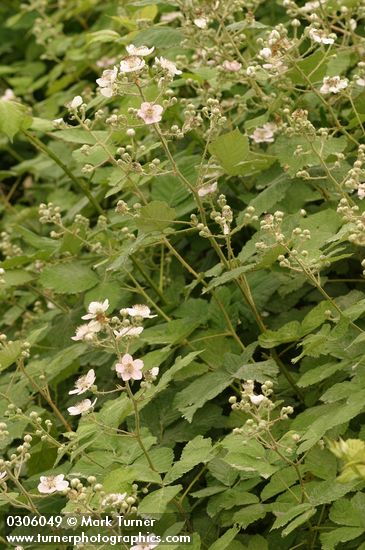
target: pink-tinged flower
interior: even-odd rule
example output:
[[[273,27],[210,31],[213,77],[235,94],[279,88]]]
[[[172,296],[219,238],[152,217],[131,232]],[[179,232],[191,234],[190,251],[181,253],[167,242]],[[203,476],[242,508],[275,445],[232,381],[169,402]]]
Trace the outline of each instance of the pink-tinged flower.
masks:
[[[88,307],[88,314],[82,316],[82,319],[87,320],[94,319],[99,320],[100,318],[104,319],[105,315],[104,315],[107,310],[108,310],[109,306],[109,301],[110,300],[106,299],[102,302],[91,302]]]
[[[114,335],[115,335],[117,339],[125,337],[137,337],[144,331],[143,327],[139,326],[129,326],[123,328],[119,330],[114,330]]]
[[[6,101],[11,101],[16,99],[16,97],[12,89],[8,88],[9,89],[6,89],[4,93],[0,98],[1,100]]]
[[[122,379],[123,381],[127,381],[131,379],[136,380],[142,380],[142,369],[144,365],[143,361],[140,359],[134,359],[131,355],[127,353],[122,357],[121,362],[116,364],[115,369],[117,373]]]
[[[121,314],[128,315],[132,317],[153,318],[158,316],[156,315],[151,315],[151,311],[149,307],[143,304],[135,304],[130,308],[126,308],[122,310],[121,309]]]
[[[137,112],[137,115],[147,124],[152,124],[157,123],[162,120],[163,107],[160,105],[148,102],[143,102],[140,108]]]
[[[321,85],[320,92],[323,94],[327,94],[332,93],[336,94],[340,92],[348,87],[348,79],[346,78],[341,79],[340,76],[334,76],[332,77],[324,77],[322,87]]]
[[[82,105],[83,101],[83,100],[82,96],[79,95],[74,97],[69,105],[70,108],[74,110],[76,110]]]
[[[225,71],[230,72],[238,72],[242,68],[242,64],[239,62],[235,60],[231,61],[227,60],[225,60],[222,65]]]
[[[249,396],[251,403],[257,406],[258,406],[264,401],[267,399],[265,396],[260,394],[261,395],[251,395]]]
[[[208,195],[215,193],[217,190],[217,186],[218,186],[217,182],[212,182],[214,183],[202,185],[198,190],[198,196],[202,198]]]
[[[156,542],[142,542],[138,544],[131,547],[130,550],[152,550],[158,546],[160,544]],[[148,540],[150,539],[154,540],[156,535],[150,534],[149,533]]]
[[[145,65],[145,61],[139,57],[135,56],[131,56],[124,58],[120,63],[120,71],[123,73],[127,73],[140,71]]]
[[[101,502],[102,506],[113,506],[121,504],[124,502],[127,496],[127,493],[110,493],[105,495]]]
[[[96,60],[96,65],[100,68],[107,68],[112,66],[116,62],[116,58],[115,57],[111,57],[111,58],[104,56],[106,57],[103,57],[97,61]]]
[[[7,472],[5,471],[0,471],[0,484],[2,483],[4,479],[7,475]]]
[[[90,369],[86,375],[82,376],[76,381],[75,385],[75,389],[70,391],[69,392],[70,395],[75,394],[80,395],[84,393],[92,387],[94,383],[96,378],[95,373],[93,369]]]
[[[92,403],[90,399],[85,399],[80,402],[74,406],[68,407],[68,411],[70,415],[79,415],[84,413],[92,409],[95,404],[97,400],[97,397]]]
[[[359,78],[356,80],[356,84],[361,87],[365,87],[365,78]]]
[[[256,143],[265,143],[265,142],[269,143],[274,141],[274,134],[276,129],[276,125],[272,123],[266,123],[260,128],[256,128],[252,135],[249,137]]]
[[[203,29],[207,28],[208,22],[207,18],[201,17],[199,18],[194,19],[194,23],[198,28]]]
[[[46,494],[51,494],[57,492],[61,492],[67,489],[69,485],[68,481],[64,480],[65,475],[62,474],[54,476],[40,476],[40,482],[38,485],[38,492]]]
[[[266,47],[262,49],[261,49],[259,53],[260,56],[264,59],[270,59],[268,58],[272,57],[272,50],[270,48]]]
[[[334,44],[334,39],[328,35],[325,31],[321,30],[322,29],[311,28],[308,33],[309,36],[312,41],[322,44],[329,45]]]
[[[131,56],[140,56],[142,57],[150,55],[154,51],[154,47],[149,48],[146,46],[136,46],[132,44],[126,46],[126,50],[130,57]]]
[[[359,199],[362,200],[365,198],[365,183],[360,183],[358,187],[357,192]]]
[[[163,69],[167,71],[171,76],[179,75],[183,73],[181,70],[177,69],[176,64],[171,61],[161,56],[160,58],[156,57],[155,60],[156,65],[158,65]]]
[[[96,82],[100,89],[100,93],[105,97],[112,97],[114,92],[114,84],[117,78],[118,72],[117,66],[110,70],[108,69],[103,71],[102,76],[96,80]]]
[[[77,327],[75,336],[71,337],[72,340],[77,341],[90,341],[94,339],[97,332],[101,331],[101,326],[99,322],[96,322],[92,321],[92,322],[85,324],[81,325]]]

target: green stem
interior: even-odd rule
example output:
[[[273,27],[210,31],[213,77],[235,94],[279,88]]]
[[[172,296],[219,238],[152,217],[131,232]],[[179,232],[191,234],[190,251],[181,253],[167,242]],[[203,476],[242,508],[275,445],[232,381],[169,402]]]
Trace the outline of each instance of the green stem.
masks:
[[[35,136],[26,130],[22,130],[24,134],[31,143],[38,149],[50,157],[64,172],[68,176],[75,186],[81,190],[83,194],[87,197],[89,201],[95,208],[100,214],[104,214],[104,210],[101,207],[98,202],[89,190],[82,181],[74,176],[72,172],[59,158],[51,149]]]

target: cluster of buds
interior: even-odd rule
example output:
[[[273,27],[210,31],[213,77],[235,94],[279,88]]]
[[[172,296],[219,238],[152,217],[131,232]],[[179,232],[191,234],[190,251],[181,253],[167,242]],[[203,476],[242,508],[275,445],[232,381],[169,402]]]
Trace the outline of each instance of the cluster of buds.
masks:
[[[220,226],[222,234],[225,236],[229,235],[231,231],[231,225],[233,221],[233,212],[231,208],[227,203],[226,196],[222,194],[217,198],[217,204],[221,210],[220,212],[215,211],[215,210],[211,212],[210,217]]]
[[[349,223],[349,234],[348,238],[349,242],[353,243],[360,246],[365,246],[365,214],[363,213],[359,214],[359,205],[354,205],[350,206],[348,199],[342,198],[339,203],[337,210],[343,217],[345,221]]]
[[[288,415],[295,411],[292,406],[282,407],[278,415],[272,417],[272,411],[276,408],[276,404],[272,401],[271,397],[273,393],[272,388],[274,384],[270,381],[266,381],[261,386],[260,393],[255,393],[255,384],[253,380],[247,380],[242,386],[240,401],[234,396],[230,397],[229,402],[231,405],[232,410],[238,410],[247,414],[251,417],[245,421],[245,425],[241,428],[235,428],[232,432],[236,435],[241,435],[256,436],[263,432],[269,431],[273,425],[282,420],[288,419]]]
[[[0,235],[1,238],[0,243],[0,250],[6,259],[9,258],[20,255],[23,253],[22,249],[18,246],[12,243],[10,235],[7,232],[3,231]]]
[[[278,244],[283,244],[285,240],[285,236],[282,232],[282,225],[284,214],[282,211],[275,211],[274,214],[267,214],[264,218],[260,223],[260,226],[262,230],[267,232],[274,237],[275,242]]]
[[[62,223],[61,211],[60,207],[55,206],[52,202],[47,204],[41,203],[38,210],[40,223],[45,224],[49,223],[53,223],[59,225]]]
[[[0,482],[4,482],[9,472],[16,477],[22,474],[25,464],[31,457],[30,451],[32,438],[31,434],[24,434],[23,441],[15,450],[10,456],[8,460],[0,460]],[[6,423],[2,422],[0,425],[0,433],[3,434],[2,437],[6,437],[4,434],[8,434],[7,427]]]
[[[227,122],[227,118],[222,115],[222,111],[221,106],[219,100],[212,98],[208,98],[206,104],[201,111],[203,115],[211,121],[211,125],[213,123],[219,126],[223,125]]]

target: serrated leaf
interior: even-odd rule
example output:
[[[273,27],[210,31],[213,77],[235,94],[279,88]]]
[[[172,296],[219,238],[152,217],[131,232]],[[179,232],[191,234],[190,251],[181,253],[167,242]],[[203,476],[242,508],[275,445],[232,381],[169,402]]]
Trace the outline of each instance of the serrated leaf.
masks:
[[[148,233],[154,231],[161,231],[170,225],[170,222],[175,219],[176,212],[174,208],[169,207],[167,203],[163,201],[153,201],[139,209],[139,216],[136,220],[136,224],[139,229],[145,233]]]
[[[180,460],[173,465],[171,469],[166,475],[164,479],[164,483],[171,483],[189,471],[197,465],[201,463],[205,463],[208,461],[214,456],[212,452],[212,443],[210,438],[205,439],[203,436],[199,435],[187,443],[182,452]]]
[[[238,166],[239,163],[246,159],[249,152],[249,142],[248,137],[244,135],[236,128],[234,131],[221,135],[209,145],[209,152],[217,158],[228,175],[236,175],[244,173],[244,168]]]
[[[78,262],[68,262],[47,267],[43,271],[40,276],[39,280],[44,288],[49,288],[60,294],[67,293],[73,294],[85,291],[95,286],[99,281],[99,280],[95,272],[88,267]]]
[[[175,486],[164,487],[158,490],[154,491],[145,497],[139,505],[138,509],[139,515],[143,516],[143,513],[153,517],[155,515],[159,516],[164,513],[170,501],[179,493],[182,488],[182,485],[173,485]]]
[[[15,134],[21,130],[29,128],[32,122],[32,118],[29,116],[27,107],[15,101],[7,101],[0,99],[0,132],[4,133],[12,142]]]

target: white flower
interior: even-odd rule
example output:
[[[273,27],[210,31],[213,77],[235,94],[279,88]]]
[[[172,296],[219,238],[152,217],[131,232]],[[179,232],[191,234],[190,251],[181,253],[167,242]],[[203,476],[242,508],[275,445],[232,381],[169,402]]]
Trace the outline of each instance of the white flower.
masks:
[[[1,100],[6,101],[11,101],[16,99],[16,97],[12,89],[8,88],[7,88],[4,93],[0,98]]]
[[[206,18],[202,17],[194,19],[194,23],[197,27],[201,29],[205,29],[206,28],[208,24],[208,20]]]
[[[152,550],[158,546],[159,545],[158,543],[154,543],[142,542],[138,544],[131,547],[130,550]],[[153,534],[149,534],[149,538],[151,538],[155,536]]]
[[[321,86],[320,91],[323,94],[335,93],[335,94],[339,93],[343,89],[347,88],[348,84],[348,79],[346,78],[341,79],[340,76],[335,76],[333,77],[324,77],[323,81],[323,85]]]
[[[54,476],[40,476],[40,482],[38,485],[38,492],[48,494],[54,493],[59,491],[63,491],[68,488],[69,484],[68,481],[64,480],[65,475],[62,474]]]
[[[98,320],[100,319],[104,319],[104,314],[107,310],[109,307],[109,301],[110,300],[106,299],[102,302],[91,302],[88,307],[88,314],[82,316],[82,319],[87,320],[94,319]]]
[[[225,60],[222,65],[225,71],[226,70],[228,72],[237,72],[242,68],[242,64],[239,62],[235,60],[231,61],[227,60]]]
[[[95,398],[95,399],[92,403],[90,399],[85,399],[80,402],[74,406],[68,407],[68,411],[70,415],[79,415],[83,413],[88,411],[95,405],[97,398]]]
[[[149,307],[143,304],[135,304],[130,308],[126,308],[122,310],[122,314],[126,314],[132,317],[153,318],[158,316],[156,315],[151,315],[151,311]]]
[[[123,73],[127,73],[139,71],[145,66],[145,61],[139,57],[135,56],[130,56],[123,59],[120,63],[120,71]]]
[[[127,493],[110,493],[106,495],[105,496],[101,501],[102,506],[111,506],[120,504],[124,501],[127,496]]]
[[[90,369],[87,374],[81,377],[76,381],[74,390],[69,391],[69,395],[74,394],[80,395],[86,392],[94,383],[96,378],[95,373],[93,369]]]
[[[155,63],[160,66],[164,69],[168,71],[171,76],[178,75],[182,74],[182,71],[177,69],[176,65],[171,61],[161,56],[160,58],[156,57],[155,59]]]
[[[116,66],[111,70],[108,69],[103,71],[102,76],[96,80],[96,82],[100,88],[100,93],[105,97],[113,97],[113,86],[117,78],[118,70]]]
[[[63,125],[64,124],[64,120],[61,116],[61,118],[53,119],[53,123],[56,128]]]
[[[262,143],[266,142],[269,143],[274,141],[274,133],[276,129],[276,125],[272,123],[266,123],[260,128],[256,128],[252,135],[249,137],[256,143]]]
[[[154,51],[154,47],[149,48],[146,46],[141,46],[137,47],[132,44],[129,45],[125,47],[127,51],[130,56],[140,56],[142,57],[150,55]]]
[[[144,331],[143,327],[139,326],[129,326],[118,330],[114,330],[114,335],[115,333],[116,338],[129,337],[137,337]]]
[[[309,36],[311,40],[318,43],[330,45],[328,44],[334,44],[334,39],[328,36],[328,34],[324,31],[320,29],[312,28],[311,28],[308,33]]]
[[[100,331],[101,327],[100,323],[98,322],[89,322],[91,323],[84,324],[77,327],[75,336],[71,337],[72,340],[77,341],[90,341],[94,339],[95,338],[95,334]]]
[[[161,15],[160,21],[169,23],[177,19],[183,18],[181,12],[177,11],[172,11]]]
[[[159,372],[159,367],[154,367],[149,371],[152,377],[155,378],[158,376]]]
[[[356,80],[356,84],[361,87],[365,87],[365,78],[359,78]]]
[[[265,396],[260,394],[261,395],[251,395],[249,396],[251,403],[257,406],[259,406],[262,402],[266,400],[266,398]]]
[[[163,107],[160,105],[148,102],[143,102],[139,110],[137,111],[137,115],[147,124],[153,124],[158,122],[162,120]]]
[[[360,183],[358,187],[357,193],[360,200],[363,200],[365,197],[365,183]]]
[[[115,369],[118,374],[122,379],[123,381],[127,381],[131,379],[136,380],[142,380],[142,369],[144,365],[143,361],[140,359],[134,359],[131,355],[127,353],[122,357],[121,362],[116,364]]]
[[[200,197],[204,197],[207,195],[209,195],[215,193],[217,190],[217,182],[212,182],[214,183],[202,185],[198,190],[198,196]]]
[[[5,269],[4,268],[0,268],[0,275],[4,275],[5,273]]]
[[[5,471],[0,471],[0,483],[2,483],[2,480],[7,476],[7,472]]]
[[[83,98],[79,95],[74,97],[69,105],[70,108],[74,110],[75,110],[82,105],[83,101]]]
[[[306,2],[304,6],[300,8],[300,11],[305,12],[310,12],[315,10],[319,8],[322,2],[323,5],[325,3],[318,0],[315,0],[313,1]]]
[[[270,59],[268,58],[272,57],[272,50],[270,48],[266,47],[262,49],[261,49],[259,53],[262,58],[265,59]]]

